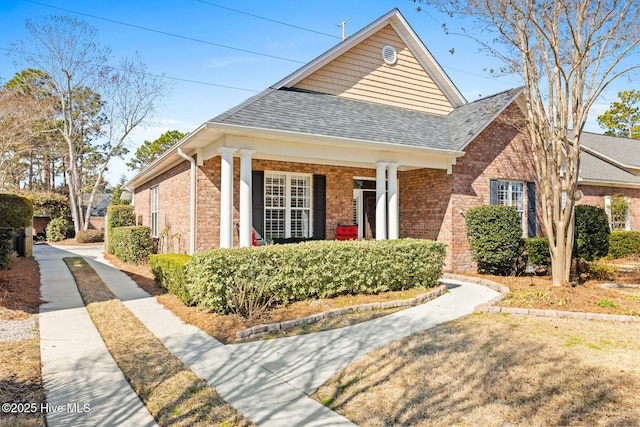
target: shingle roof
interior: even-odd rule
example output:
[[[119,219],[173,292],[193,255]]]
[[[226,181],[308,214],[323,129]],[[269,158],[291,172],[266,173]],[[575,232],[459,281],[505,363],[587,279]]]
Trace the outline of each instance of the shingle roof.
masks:
[[[588,148],[625,165],[640,168],[640,140],[617,137],[585,132],[581,134],[581,144]]]
[[[514,89],[464,105],[446,116],[437,115],[395,107],[354,100],[320,93],[289,89],[268,89],[237,106],[214,118],[209,122],[300,133],[310,135],[317,135],[388,143],[411,146],[459,151],[503,109],[520,93],[520,89]]]
[[[633,174],[617,166],[587,152],[583,151],[582,150],[580,158],[580,176],[582,180],[597,181],[601,181],[609,183],[634,184],[640,184],[640,177]]]

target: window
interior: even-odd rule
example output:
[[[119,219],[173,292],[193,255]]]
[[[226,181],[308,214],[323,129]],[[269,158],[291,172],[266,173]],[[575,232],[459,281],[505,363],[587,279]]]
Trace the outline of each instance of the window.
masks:
[[[151,188],[151,221],[150,219],[151,226],[151,235],[154,237],[158,237],[158,224],[159,202],[158,204],[159,196],[159,186],[155,186]]]
[[[295,174],[280,172],[267,172],[265,176],[265,237],[270,239],[277,238],[300,237],[310,237],[311,227],[311,175]]]
[[[630,218],[630,205],[629,198],[619,195],[614,195],[612,196],[605,196],[604,201],[606,213],[608,217],[610,229],[613,231],[622,231],[631,229]]]
[[[497,180],[497,197],[496,204],[500,205],[513,206],[519,214],[521,226],[524,227],[524,182],[507,181]]]

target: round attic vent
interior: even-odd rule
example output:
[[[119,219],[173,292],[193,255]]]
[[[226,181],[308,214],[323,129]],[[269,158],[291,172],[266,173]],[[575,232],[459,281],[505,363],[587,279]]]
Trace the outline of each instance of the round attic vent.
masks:
[[[394,65],[397,61],[397,53],[394,47],[393,47],[389,45],[385,45],[382,49],[382,57],[385,63],[389,65]]]

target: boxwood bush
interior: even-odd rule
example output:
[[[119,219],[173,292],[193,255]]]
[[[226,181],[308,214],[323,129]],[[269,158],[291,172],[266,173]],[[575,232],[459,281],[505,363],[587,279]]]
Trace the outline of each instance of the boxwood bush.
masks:
[[[522,229],[520,223],[520,216],[514,207],[499,205],[486,205],[472,208],[467,211],[466,218],[466,227],[472,258],[478,264],[478,273],[484,273],[502,275],[507,275],[512,273],[516,267],[517,261],[521,255],[523,248]]]
[[[636,256],[640,255],[640,231],[612,231],[610,234],[608,257],[613,259],[626,257],[627,256]]]
[[[5,270],[11,268],[12,255],[14,246],[13,245],[14,229],[11,227],[0,227],[0,270]]]
[[[124,262],[132,264],[140,264],[146,262],[153,250],[150,227],[145,226],[131,226],[127,227],[122,227],[112,228],[110,240],[113,249],[113,254],[119,259]]]
[[[14,194],[0,193],[0,227],[7,227],[11,228],[16,232],[20,229],[26,227],[32,223],[33,213],[33,203],[30,198],[21,196]]]
[[[528,238],[524,240],[528,261],[535,265],[547,267],[551,265],[550,253],[548,239],[546,238]]]
[[[195,254],[186,266],[188,292],[194,303],[216,312],[226,313],[231,311],[227,299],[228,290],[233,288],[240,281],[247,280],[266,284],[262,292],[275,303],[285,304],[310,298],[325,298],[345,294],[368,293],[401,290],[419,286],[434,286],[441,276],[445,257],[445,244],[426,240],[403,239],[386,241],[311,241],[293,245],[271,245],[254,248],[216,249],[203,253]]]
[[[106,226],[108,233],[107,233],[109,241],[108,244],[108,253],[115,254],[113,245],[112,234],[112,229],[118,227],[136,226],[136,221],[135,216],[134,207],[129,205],[111,205],[107,207],[107,222]]]
[[[189,255],[181,254],[156,254],[150,256],[150,261],[151,269],[154,275],[155,282],[160,286],[177,296],[187,305],[193,304],[186,285],[185,267],[191,258]]]
[[[98,243],[104,241],[104,231],[100,230],[81,230],[77,232],[75,237],[77,242],[82,243]]]
[[[575,235],[573,256],[576,258],[581,258],[589,261],[606,256],[609,252],[609,241],[610,231],[608,222],[608,218],[604,209],[599,207],[587,205],[579,205],[575,207]]]

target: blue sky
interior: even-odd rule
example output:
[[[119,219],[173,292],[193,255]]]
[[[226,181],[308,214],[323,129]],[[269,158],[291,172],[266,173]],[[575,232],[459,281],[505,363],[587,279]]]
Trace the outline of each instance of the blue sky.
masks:
[[[399,9],[458,88],[469,101],[520,85],[518,76],[491,77],[486,70],[501,65],[495,59],[479,51],[479,46],[469,38],[443,33],[442,24],[446,22],[451,29],[457,24],[446,16],[427,8],[417,13],[415,3],[409,0],[293,0],[253,1],[207,0],[210,4],[198,0],[156,1],[88,0],[79,1],[37,0],[38,4],[23,0],[3,0],[0,4],[0,49],[10,48],[11,43],[25,37],[25,20],[51,15],[69,15],[85,21],[99,30],[102,43],[111,48],[115,58],[131,56],[137,51],[144,57],[150,72],[203,83],[167,80],[173,87],[150,124],[134,133],[128,145],[132,153],[145,139],[153,140],[169,129],[191,131],[204,122],[276,82],[340,41],[341,29],[337,24],[348,18],[347,34],[352,34],[395,7]],[[605,93],[601,101],[593,109],[587,131],[601,132],[594,119],[616,99],[618,90],[635,89],[633,82],[623,79]],[[113,20],[241,49],[230,49],[140,29],[102,20],[95,17]],[[0,50],[0,79],[6,81],[23,67],[16,67],[6,55],[6,50]],[[124,166],[124,161],[116,161],[111,166],[106,178],[114,184],[123,173],[130,179],[134,174]],[[328,34],[310,32],[228,10],[224,7]],[[43,5],[61,8],[94,16],[83,16]],[[279,59],[250,53],[245,50],[283,58]],[[213,85],[229,86],[246,90],[225,88]]]

